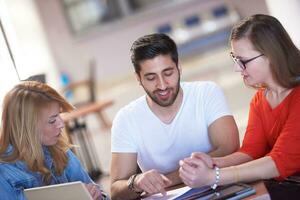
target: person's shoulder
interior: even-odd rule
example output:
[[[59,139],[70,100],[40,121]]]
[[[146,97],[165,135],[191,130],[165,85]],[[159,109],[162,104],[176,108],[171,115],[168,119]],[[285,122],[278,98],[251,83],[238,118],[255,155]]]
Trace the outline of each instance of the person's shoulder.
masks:
[[[27,166],[26,165],[23,161],[17,160],[18,161],[10,162],[4,162],[0,161],[0,171],[2,174],[3,175],[5,174],[9,176],[12,174],[16,174],[21,172],[22,171],[27,170]]]
[[[257,89],[257,90],[253,97],[251,101],[251,105],[252,103],[255,107],[256,106],[260,105],[264,97],[266,91],[263,87],[262,89]]]
[[[293,89],[295,95],[299,98],[300,98],[300,85],[299,85],[294,88]]]
[[[117,113],[115,118],[119,118],[126,117],[133,114],[138,111],[143,109],[146,104],[146,99],[145,95],[142,96],[132,101],[126,105],[121,108]]]
[[[146,103],[145,95],[142,96],[132,101],[120,109],[119,112],[131,112],[136,109],[138,109]]]
[[[17,163],[21,161],[11,162],[6,162],[0,161],[0,170],[2,173],[4,169],[5,170],[11,168],[15,168]]]
[[[66,150],[66,154],[68,157],[72,157],[75,156],[75,155],[72,150],[71,148],[78,148],[76,147],[71,147]]]
[[[290,96],[290,101],[292,101],[294,105],[295,104],[299,104],[300,102],[300,85],[296,86],[295,86],[291,92],[289,96]]]

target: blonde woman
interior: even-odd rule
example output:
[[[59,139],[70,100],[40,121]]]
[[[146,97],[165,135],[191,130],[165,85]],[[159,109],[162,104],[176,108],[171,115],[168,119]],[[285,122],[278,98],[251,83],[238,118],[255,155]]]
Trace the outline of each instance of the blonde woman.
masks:
[[[70,149],[70,145],[63,134],[64,123],[60,117],[60,113],[71,111],[73,108],[66,100],[53,89],[47,85],[42,83],[31,81],[26,81],[17,85],[5,96],[3,106],[0,142],[0,190],[1,198],[8,200],[12,199],[17,200],[25,199],[23,189],[75,181],[81,181],[85,183],[87,188],[94,199],[105,199],[106,197],[101,191],[98,185],[94,184],[86,172],[82,167],[79,161]]]

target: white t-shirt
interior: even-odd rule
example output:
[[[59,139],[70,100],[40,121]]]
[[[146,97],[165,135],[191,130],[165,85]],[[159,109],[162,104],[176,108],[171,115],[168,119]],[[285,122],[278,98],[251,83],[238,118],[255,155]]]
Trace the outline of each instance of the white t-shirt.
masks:
[[[163,123],[150,109],[146,101],[145,95],[137,99],[121,109],[116,116],[113,122],[112,133],[112,152],[123,153],[137,153],[137,161],[142,171],[147,171],[151,169],[155,169],[161,173],[165,174],[176,170],[179,166],[179,160],[189,156],[193,152],[209,152],[212,148],[208,134],[208,129],[209,125],[222,116],[231,115],[222,91],[214,82],[185,82],[180,84],[183,91],[183,100],[181,106],[172,123],[168,124]]]

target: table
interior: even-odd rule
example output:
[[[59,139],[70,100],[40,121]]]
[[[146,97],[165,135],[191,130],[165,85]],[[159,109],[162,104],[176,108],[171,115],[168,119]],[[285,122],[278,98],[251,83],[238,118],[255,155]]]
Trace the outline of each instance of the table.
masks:
[[[256,191],[256,194],[250,196],[245,198],[245,200],[271,200],[271,199],[265,186],[263,181],[259,181],[249,184],[254,187]]]
[[[257,182],[249,183],[249,185],[251,185],[256,190],[256,194],[249,196],[243,199],[248,200],[271,200],[271,199],[265,186],[263,181],[255,181]],[[185,186],[184,184],[180,184],[180,185],[173,186],[167,189],[169,191],[171,190],[180,188]]]

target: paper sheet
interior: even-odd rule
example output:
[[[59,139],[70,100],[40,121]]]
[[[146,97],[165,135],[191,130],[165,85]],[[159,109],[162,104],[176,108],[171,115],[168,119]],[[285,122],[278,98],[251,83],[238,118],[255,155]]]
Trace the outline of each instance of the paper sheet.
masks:
[[[157,194],[147,197],[148,198],[143,198],[143,200],[171,200],[176,198],[177,197],[178,197],[191,189],[191,188],[187,186],[185,187],[184,187],[173,190],[168,191],[166,196],[164,196],[161,194]]]

